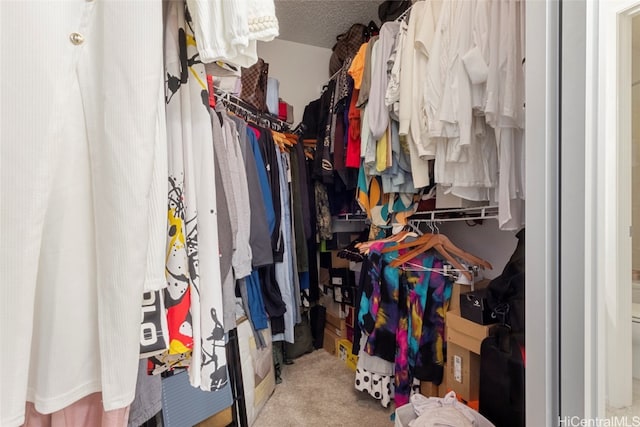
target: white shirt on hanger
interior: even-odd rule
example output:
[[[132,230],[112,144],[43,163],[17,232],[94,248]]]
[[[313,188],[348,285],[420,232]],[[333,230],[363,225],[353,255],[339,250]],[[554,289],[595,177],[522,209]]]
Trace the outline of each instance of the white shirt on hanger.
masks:
[[[387,22],[381,27],[378,41],[373,49],[377,49],[377,54],[375,60],[372,64],[371,86],[367,111],[369,127],[375,140],[379,140],[385,132],[389,124],[389,111],[384,99],[389,81],[388,66],[388,61],[400,27],[400,22]]]

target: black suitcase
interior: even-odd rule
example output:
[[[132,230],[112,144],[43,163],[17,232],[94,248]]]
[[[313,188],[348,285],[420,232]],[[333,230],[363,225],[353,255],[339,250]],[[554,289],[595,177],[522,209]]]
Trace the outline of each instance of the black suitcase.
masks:
[[[493,335],[484,339],[481,346],[479,412],[488,419],[497,427],[520,427],[525,426],[525,367],[524,334],[513,334],[508,326],[500,325],[494,329]]]

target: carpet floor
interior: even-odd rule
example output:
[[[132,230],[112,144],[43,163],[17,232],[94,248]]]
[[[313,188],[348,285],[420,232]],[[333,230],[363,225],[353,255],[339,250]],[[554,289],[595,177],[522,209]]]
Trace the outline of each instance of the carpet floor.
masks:
[[[293,365],[285,365],[281,372],[282,383],[277,385],[273,394],[267,402],[252,427],[357,427],[361,426],[372,427],[393,427],[390,417],[393,412],[393,404],[388,408],[383,408],[379,402],[365,393],[355,390],[354,385],[355,373],[336,357],[331,355],[322,348],[295,360]]]

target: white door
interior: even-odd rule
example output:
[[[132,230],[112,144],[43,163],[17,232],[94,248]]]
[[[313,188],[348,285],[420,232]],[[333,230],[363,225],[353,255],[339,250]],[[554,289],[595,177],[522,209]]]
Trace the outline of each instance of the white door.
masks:
[[[527,195],[526,336],[527,358],[526,383],[527,425],[558,425],[558,417],[601,418],[606,417],[606,407],[623,407],[631,404],[631,196],[631,18],[638,10],[639,0],[548,1],[527,1],[527,111],[526,142]]]
[[[584,2],[562,1],[561,87],[560,188],[560,343],[560,416],[578,416],[592,419],[605,417],[607,405],[614,408],[630,406],[632,397],[631,363],[631,17],[638,11],[639,0],[602,0]]]

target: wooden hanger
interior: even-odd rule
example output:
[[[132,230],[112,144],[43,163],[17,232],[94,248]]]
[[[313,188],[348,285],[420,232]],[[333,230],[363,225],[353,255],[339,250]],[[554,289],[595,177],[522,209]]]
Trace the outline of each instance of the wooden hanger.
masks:
[[[417,237],[416,239],[409,242],[404,243],[400,243],[397,245],[391,245],[384,248],[380,252],[385,253],[401,249],[409,248],[422,245],[428,242],[435,234],[428,233]]]
[[[363,242],[358,243],[355,247],[360,250],[360,252],[365,254],[369,252],[370,248],[373,244],[382,243],[388,243],[401,242],[405,239],[409,237],[418,237],[418,234],[410,230],[401,230],[401,231],[386,238],[374,240]],[[384,254],[386,248],[383,248],[383,252]]]
[[[279,132],[275,131],[271,131],[275,144],[279,147],[281,152],[285,152],[288,151],[288,147],[292,146],[293,145],[289,139],[283,134]]]
[[[472,277],[471,273],[456,259],[452,256],[438,239],[434,237],[429,242],[418,247],[397,258],[389,264],[393,267],[400,267],[406,262],[414,258],[418,255],[432,248],[436,250],[442,257],[457,269],[471,281]]]
[[[398,267],[414,258],[421,253],[425,252],[430,249],[434,249],[448,261],[452,265],[459,270],[470,280],[472,280],[472,275],[460,262],[451,255],[451,253],[471,265],[475,265],[485,268],[492,269],[491,264],[486,261],[467,252],[454,245],[447,236],[440,234],[426,234],[419,237],[414,241],[386,247],[382,250],[383,253],[406,248],[414,248],[391,262],[391,267]]]

